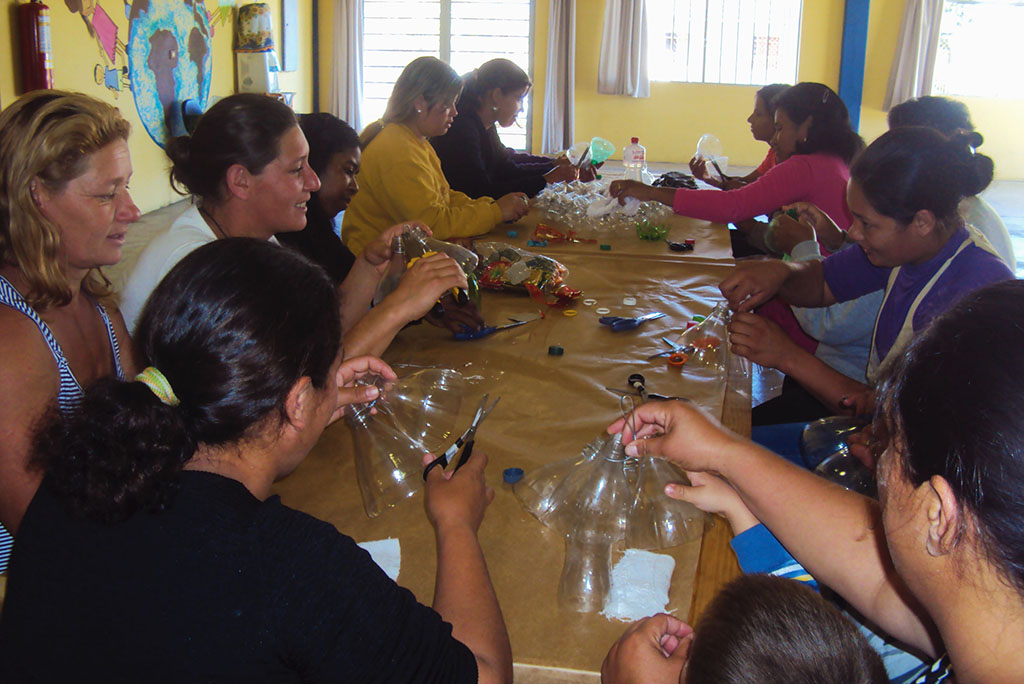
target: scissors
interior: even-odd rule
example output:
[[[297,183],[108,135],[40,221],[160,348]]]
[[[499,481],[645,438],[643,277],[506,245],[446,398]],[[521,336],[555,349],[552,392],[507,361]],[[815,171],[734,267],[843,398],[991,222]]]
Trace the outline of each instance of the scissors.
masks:
[[[465,446],[455,466],[456,471],[466,463],[472,454],[475,441],[475,433],[480,424],[500,401],[500,397],[496,398],[493,403],[487,406],[489,394],[485,394],[482,398],[469,428],[457,439],[455,443],[436,459],[425,467],[422,478],[426,481],[428,474],[436,466],[440,466],[443,470],[463,446]]]
[[[695,351],[695,347],[691,345],[685,346],[678,345],[670,340],[666,337],[661,337],[663,342],[671,348],[669,350],[657,353],[647,357],[648,361],[665,356],[671,356],[674,354],[682,354],[690,357]]]
[[[498,326],[486,326],[477,330],[473,330],[467,326],[463,325],[463,330],[454,334],[454,339],[459,341],[476,340],[490,335],[499,331],[516,327],[538,319],[540,317],[536,317],[524,320],[520,320],[509,317],[510,323]]]
[[[666,316],[661,312],[654,312],[652,313],[636,317],[603,316],[599,320],[599,324],[606,325],[616,332],[635,329],[643,322],[650,320],[654,320]]]

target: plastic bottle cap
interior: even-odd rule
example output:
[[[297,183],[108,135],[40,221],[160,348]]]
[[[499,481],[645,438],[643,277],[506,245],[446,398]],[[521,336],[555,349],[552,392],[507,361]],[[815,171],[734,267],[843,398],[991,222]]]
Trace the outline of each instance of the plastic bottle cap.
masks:
[[[512,468],[508,468],[503,471],[503,481],[508,484],[514,484],[523,478],[524,472],[522,468],[514,467]]]
[[[695,315],[692,320],[698,323],[703,321],[707,318],[706,317],[701,315]]]
[[[686,325],[686,329],[688,330],[691,328],[696,326],[698,324],[694,321],[688,321]]]
[[[632,137],[631,139],[631,143],[633,144],[637,144],[639,140],[638,137]]]
[[[635,306],[636,304],[636,299],[633,297],[624,297],[622,301],[623,304],[627,306]]]
[[[578,312],[574,309],[567,309],[562,312],[563,316],[570,317],[576,316]]]
[[[611,245],[609,244],[602,244],[598,247],[603,251],[610,251],[611,249]]]
[[[561,346],[553,345],[548,347],[548,355],[555,356],[560,356],[564,354],[564,350]]]
[[[695,239],[692,238],[688,238],[684,240],[684,244],[691,246],[695,245]]]
[[[508,237],[513,238],[517,237],[517,231],[513,230],[508,230],[507,234]]]

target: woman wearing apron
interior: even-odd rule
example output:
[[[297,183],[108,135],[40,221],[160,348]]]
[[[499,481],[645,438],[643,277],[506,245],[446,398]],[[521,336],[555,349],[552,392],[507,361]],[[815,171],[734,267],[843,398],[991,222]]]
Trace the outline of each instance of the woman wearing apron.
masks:
[[[864,413],[873,402],[873,385],[879,372],[899,357],[913,336],[964,294],[990,283],[1013,278],[1012,272],[991,249],[989,243],[965,225],[957,210],[959,202],[974,191],[981,170],[992,161],[971,151],[969,135],[948,139],[932,129],[909,127],[889,131],[868,147],[852,166],[847,198],[854,219],[848,234],[860,249],[846,249],[820,262],[787,263],[773,260],[742,263],[719,287],[737,312],[730,327],[732,350],[757,363],[783,370],[834,411]],[[778,334],[749,311],[776,294],[794,306],[822,307],[877,291],[884,291],[884,299],[876,318],[866,385],[839,373],[809,353],[795,352],[779,343]]]
[[[84,388],[100,377],[130,375],[133,369],[129,338],[120,313],[109,303],[109,283],[98,269],[119,262],[127,228],[140,215],[127,190],[132,171],[127,142],[130,127],[115,108],[83,95],[53,91],[36,91],[19,99],[0,114],[0,387],[0,501],[0,572],[6,565],[12,540],[4,529],[14,534],[43,474],[29,468],[32,428],[53,404],[65,415],[78,407]]]

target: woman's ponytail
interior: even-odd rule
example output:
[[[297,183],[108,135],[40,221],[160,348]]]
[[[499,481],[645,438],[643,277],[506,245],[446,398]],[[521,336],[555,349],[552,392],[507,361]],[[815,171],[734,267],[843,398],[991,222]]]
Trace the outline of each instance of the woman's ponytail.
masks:
[[[978,153],[977,149],[985,142],[983,136],[975,130],[959,130],[951,136],[950,143],[955,149],[954,153],[965,161],[965,171],[962,175],[963,181],[962,191],[965,197],[977,195],[988,187],[994,178],[994,161],[986,155]]]
[[[178,473],[195,452],[196,444],[185,424],[180,408],[164,404],[143,382],[124,382],[108,378],[96,382],[85,394],[78,410],[64,419],[54,410],[37,436],[35,464],[47,470],[49,486],[64,499],[74,514],[107,523],[124,520],[139,510],[162,510],[175,492]]]

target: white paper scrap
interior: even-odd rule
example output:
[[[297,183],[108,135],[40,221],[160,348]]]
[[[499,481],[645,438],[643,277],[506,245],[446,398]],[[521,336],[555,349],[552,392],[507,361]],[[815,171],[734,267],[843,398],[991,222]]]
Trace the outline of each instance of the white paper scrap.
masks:
[[[668,593],[676,559],[670,556],[634,549],[628,549],[612,569],[609,592],[602,614],[611,619],[634,621],[661,612],[665,612],[669,600]]]
[[[393,581],[397,581],[401,563],[401,555],[399,539],[395,538],[388,538],[381,540],[364,542],[357,545],[369,553],[372,559]]]

